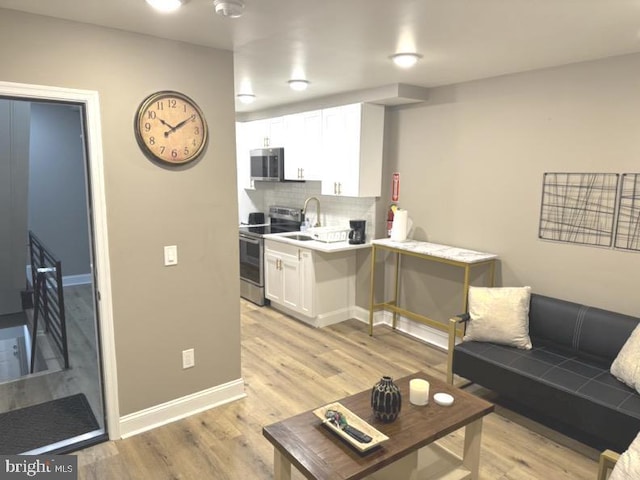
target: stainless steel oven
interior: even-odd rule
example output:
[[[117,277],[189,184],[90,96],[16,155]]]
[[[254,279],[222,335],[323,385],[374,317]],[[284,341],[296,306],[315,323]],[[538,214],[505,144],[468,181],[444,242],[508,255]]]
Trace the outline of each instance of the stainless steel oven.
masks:
[[[239,234],[240,264],[240,280],[241,296],[261,306],[265,304],[264,289],[264,238],[252,236],[242,232]]]
[[[240,287],[240,296],[260,306],[267,304],[264,293],[264,235],[271,233],[277,233],[299,231],[302,220],[302,213],[300,208],[273,206],[269,208],[269,224],[255,225],[242,225],[239,229]]]

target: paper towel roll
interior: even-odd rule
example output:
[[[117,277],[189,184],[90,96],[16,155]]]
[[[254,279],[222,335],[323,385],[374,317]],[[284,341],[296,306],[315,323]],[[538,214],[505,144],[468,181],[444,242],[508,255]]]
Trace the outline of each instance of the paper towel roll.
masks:
[[[397,209],[394,215],[392,228],[391,235],[391,240],[399,242],[405,241],[407,237],[407,233],[408,211],[401,209]]]

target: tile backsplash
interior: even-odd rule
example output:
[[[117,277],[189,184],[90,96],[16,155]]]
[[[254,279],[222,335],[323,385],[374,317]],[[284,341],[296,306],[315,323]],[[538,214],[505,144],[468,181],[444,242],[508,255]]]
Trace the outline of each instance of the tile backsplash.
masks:
[[[246,222],[248,215],[251,211],[262,211],[267,213],[269,206],[275,205],[302,208],[306,199],[313,196],[319,198],[321,209],[320,222],[322,226],[334,226],[348,228],[350,219],[361,219],[367,221],[366,236],[369,241],[375,228],[375,198],[371,197],[364,198],[340,196],[331,196],[321,195],[321,183],[317,181],[309,181],[307,182],[285,182],[281,183],[257,182],[255,190],[244,190],[240,196],[247,196],[240,201],[240,222]],[[308,218],[315,224],[315,201],[309,204]]]

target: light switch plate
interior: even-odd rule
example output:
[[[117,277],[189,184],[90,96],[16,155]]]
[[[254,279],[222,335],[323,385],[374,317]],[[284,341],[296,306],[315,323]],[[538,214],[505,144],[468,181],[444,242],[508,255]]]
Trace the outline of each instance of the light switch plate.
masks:
[[[178,263],[177,246],[173,245],[174,246],[164,246],[164,266],[176,265]]]
[[[182,351],[182,365],[183,369],[185,369],[190,368],[195,366],[195,353],[194,348]]]

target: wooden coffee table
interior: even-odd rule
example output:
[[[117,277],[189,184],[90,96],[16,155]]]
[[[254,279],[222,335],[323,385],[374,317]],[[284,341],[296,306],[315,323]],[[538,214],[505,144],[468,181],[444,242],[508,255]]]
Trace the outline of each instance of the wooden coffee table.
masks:
[[[401,412],[396,421],[386,424],[374,418],[370,404],[370,389],[337,401],[390,438],[378,447],[365,453],[360,453],[330,430],[310,411],[292,417],[263,428],[263,435],[274,445],[274,479],[279,480],[290,480],[292,464],[308,479],[402,479],[417,478],[478,479],[482,424],[483,417],[493,411],[494,405],[421,372],[394,380],[401,391],[403,400]],[[409,381],[414,378],[424,378],[430,382],[430,400],[427,406],[414,406],[409,401]],[[465,426],[464,450],[461,457],[438,445],[435,441]],[[453,405],[446,407],[438,405],[433,401],[433,395],[438,392],[450,393],[455,399]]]

